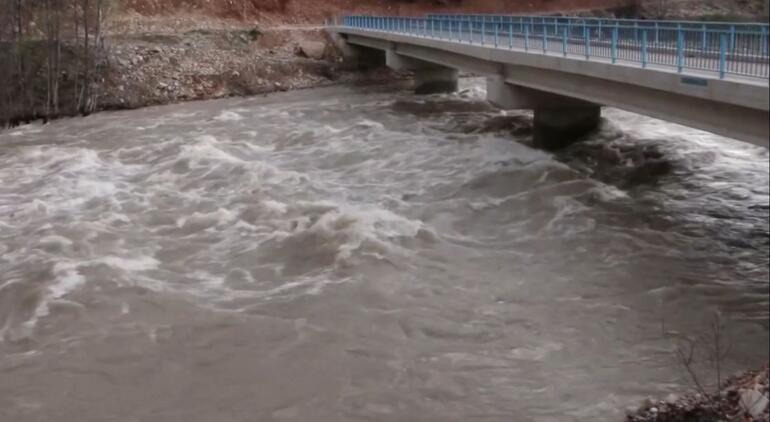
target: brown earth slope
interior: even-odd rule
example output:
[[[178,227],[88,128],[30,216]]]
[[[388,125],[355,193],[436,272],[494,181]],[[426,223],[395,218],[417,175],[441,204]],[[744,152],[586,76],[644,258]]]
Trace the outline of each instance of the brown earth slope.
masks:
[[[174,14],[179,12],[204,14],[208,16],[241,19],[256,19],[266,23],[272,22],[291,23],[319,23],[327,18],[349,13],[385,14],[392,15],[417,15],[432,12],[520,13],[529,13],[619,8],[635,4],[637,0],[415,0],[411,1],[379,0],[216,0],[123,0],[122,9],[129,12],[135,12],[143,15]]]

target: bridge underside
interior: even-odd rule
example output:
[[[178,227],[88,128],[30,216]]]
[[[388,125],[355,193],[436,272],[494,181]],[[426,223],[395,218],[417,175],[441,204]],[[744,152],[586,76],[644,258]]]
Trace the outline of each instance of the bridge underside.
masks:
[[[559,149],[587,135],[599,126],[601,119],[601,109],[599,105],[576,99],[507,83],[503,78],[494,76],[487,79],[487,93],[489,101],[504,109],[534,109],[534,123],[533,140],[535,145],[547,149]],[[385,53],[387,66],[398,71],[408,71],[414,73],[415,85],[414,90],[417,95],[451,92],[456,91],[458,86],[458,69],[399,54],[394,49],[386,49]]]
[[[600,106],[611,106],[696,128],[767,147],[770,128],[768,121],[767,87],[748,85],[732,81],[694,78],[695,84],[680,74],[550,56],[503,50],[476,45],[458,44],[440,40],[408,37],[400,38],[399,34],[388,34],[388,40],[363,34],[350,33],[345,35],[347,44],[381,51],[386,55],[388,65],[400,70],[415,71],[420,92],[456,89],[456,70],[489,76],[488,91],[489,99],[505,109],[535,109],[535,141],[546,147],[559,147],[595,128],[599,121]]]

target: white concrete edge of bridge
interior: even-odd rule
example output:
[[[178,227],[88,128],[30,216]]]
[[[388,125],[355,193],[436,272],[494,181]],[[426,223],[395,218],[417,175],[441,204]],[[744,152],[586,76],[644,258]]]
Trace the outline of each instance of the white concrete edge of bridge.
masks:
[[[584,56],[573,54],[565,56],[558,54],[549,54],[534,50],[526,51],[520,48],[499,47],[430,37],[395,33],[386,31],[368,30],[346,27],[330,27],[329,30],[348,35],[356,35],[389,42],[413,44],[493,62],[554,70],[611,80],[617,82],[644,86],[648,88],[722,102],[749,108],[770,111],[770,80],[764,80],[760,78],[729,75],[724,79],[720,79],[718,74],[706,71],[695,71],[688,69],[687,73],[678,73],[676,68],[660,65],[649,65],[643,68],[639,63],[619,61],[614,63],[609,59],[594,56],[588,61]],[[387,46],[376,46],[381,49]]]

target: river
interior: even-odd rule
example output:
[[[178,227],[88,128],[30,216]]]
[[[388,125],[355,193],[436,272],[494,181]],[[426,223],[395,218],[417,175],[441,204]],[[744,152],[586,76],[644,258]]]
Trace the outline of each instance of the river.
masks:
[[[419,98],[399,89],[335,87],[254,98],[207,101],[65,119],[46,125],[33,124],[0,132],[0,421],[124,422],[299,421],[306,422],[621,421],[626,408],[648,397],[688,391],[692,384],[675,354],[684,337],[705,337],[718,313],[731,347],[723,363],[725,374],[768,360],[768,150],[619,110],[606,109],[604,128],[584,144],[553,155],[527,146],[526,136],[485,129],[502,114],[484,103],[484,86],[468,78],[459,94]],[[599,163],[596,152],[606,142],[655,149],[671,166],[666,175],[638,180],[621,161],[615,166]],[[694,366],[707,384],[713,379],[703,352]]]

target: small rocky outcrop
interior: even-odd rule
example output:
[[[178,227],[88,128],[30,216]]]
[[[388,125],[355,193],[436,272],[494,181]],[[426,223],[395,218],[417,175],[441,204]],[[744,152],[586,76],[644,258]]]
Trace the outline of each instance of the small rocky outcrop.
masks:
[[[641,408],[627,416],[626,422],[770,422],[770,396],[768,376],[770,372],[767,365],[760,370],[749,371],[731,378],[726,381],[718,393],[710,394],[692,394],[681,397],[672,396],[665,400],[649,400],[644,403]]]

